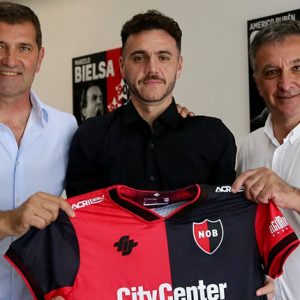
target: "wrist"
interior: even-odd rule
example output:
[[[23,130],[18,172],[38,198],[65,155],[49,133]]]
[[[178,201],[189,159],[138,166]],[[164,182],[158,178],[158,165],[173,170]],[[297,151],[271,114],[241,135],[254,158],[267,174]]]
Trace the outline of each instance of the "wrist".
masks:
[[[298,211],[296,212],[300,213],[300,189],[293,187],[292,188],[293,190],[291,202],[291,207],[289,207],[293,210]]]
[[[10,224],[9,218],[10,220],[9,214],[11,213],[8,211],[0,211],[0,239],[3,239],[7,237],[12,235],[12,231],[9,224]]]

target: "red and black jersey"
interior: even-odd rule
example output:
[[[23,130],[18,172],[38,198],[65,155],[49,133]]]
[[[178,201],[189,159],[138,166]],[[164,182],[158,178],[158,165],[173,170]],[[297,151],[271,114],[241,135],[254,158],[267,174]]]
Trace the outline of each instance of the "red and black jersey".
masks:
[[[96,300],[213,300],[217,299],[240,300],[267,299],[255,295],[256,289],[263,286],[265,274],[275,277],[281,274],[283,264],[288,255],[298,246],[299,242],[295,234],[274,204],[264,205],[257,205],[245,199],[242,193],[232,194],[229,187],[222,187],[193,185],[183,189],[167,192],[133,190],[125,186],[115,186],[71,198],[67,200],[76,212],[76,217],[68,218],[66,214],[61,212],[57,220],[42,230],[32,229],[13,243],[6,254],[6,258],[18,269],[30,288],[35,299],[49,299],[60,294],[66,299],[79,300],[91,299]],[[166,217],[162,217],[153,211],[153,207],[170,206],[177,202],[178,207]]]

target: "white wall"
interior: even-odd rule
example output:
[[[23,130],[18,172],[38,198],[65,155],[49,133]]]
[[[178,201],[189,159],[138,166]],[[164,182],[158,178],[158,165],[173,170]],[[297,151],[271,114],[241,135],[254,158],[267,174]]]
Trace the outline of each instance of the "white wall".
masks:
[[[181,78],[177,83],[175,94],[176,100],[198,114],[212,115],[221,118],[234,134],[238,145],[249,131],[248,65],[247,60],[247,20],[295,9],[300,8],[300,0],[185,0],[154,0],[150,1],[138,0],[42,0],[13,1],[30,6],[37,14],[41,20],[46,55],[41,71],[36,78],[34,89],[45,102],[62,110],[72,112],[72,77],[71,58],[111,49],[121,46],[120,37],[121,25],[135,14],[153,8],[158,9],[177,20],[183,31],[183,41],[184,71]]]

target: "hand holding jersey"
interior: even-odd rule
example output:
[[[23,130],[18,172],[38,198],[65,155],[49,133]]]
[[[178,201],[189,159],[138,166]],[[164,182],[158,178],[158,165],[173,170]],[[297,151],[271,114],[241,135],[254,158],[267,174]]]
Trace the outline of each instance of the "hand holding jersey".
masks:
[[[62,198],[51,195],[47,193],[41,192],[37,192],[29,198],[29,199],[16,209],[8,211],[0,211],[0,240],[8,236],[19,236],[23,234],[28,231],[31,226],[35,227],[39,229],[43,229],[52,222],[56,220],[60,209],[64,211],[70,217],[76,216],[70,205]]]
[[[243,185],[246,197],[250,200],[266,204],[271,200],[278,206],[281,208],[286,208],[294,210],[300,213],[300,193],[299,189],[290,186],[270,169],[262,167],[263,168],[254,169],[246,171],[239,175],[235,181],[232,186],[232,191],[237,192]]]

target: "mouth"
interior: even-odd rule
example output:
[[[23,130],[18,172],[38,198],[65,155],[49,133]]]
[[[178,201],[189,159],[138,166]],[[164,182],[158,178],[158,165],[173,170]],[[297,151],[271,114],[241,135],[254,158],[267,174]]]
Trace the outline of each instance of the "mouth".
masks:
[[[140,81],[144,84],[159,84],[163,83],[164,85],[165,81],[164,79],[157,76],[148,76]]]
[[[148,78],[150,79],[146,79],[142,80],[142,83],[145,84],[163,84],[165,83],[164,80],[160,79]]]
[[[12,76],[16,76],[20,74],[19,72],[5,71],[0,71],[0,75],[4,76],[8,76],[8,77]]]
[[[291,99],[300,95],[300,93],[295,93],[297,94],[281,94],[277,95],[277,98],[283,100],[287,100]]]

